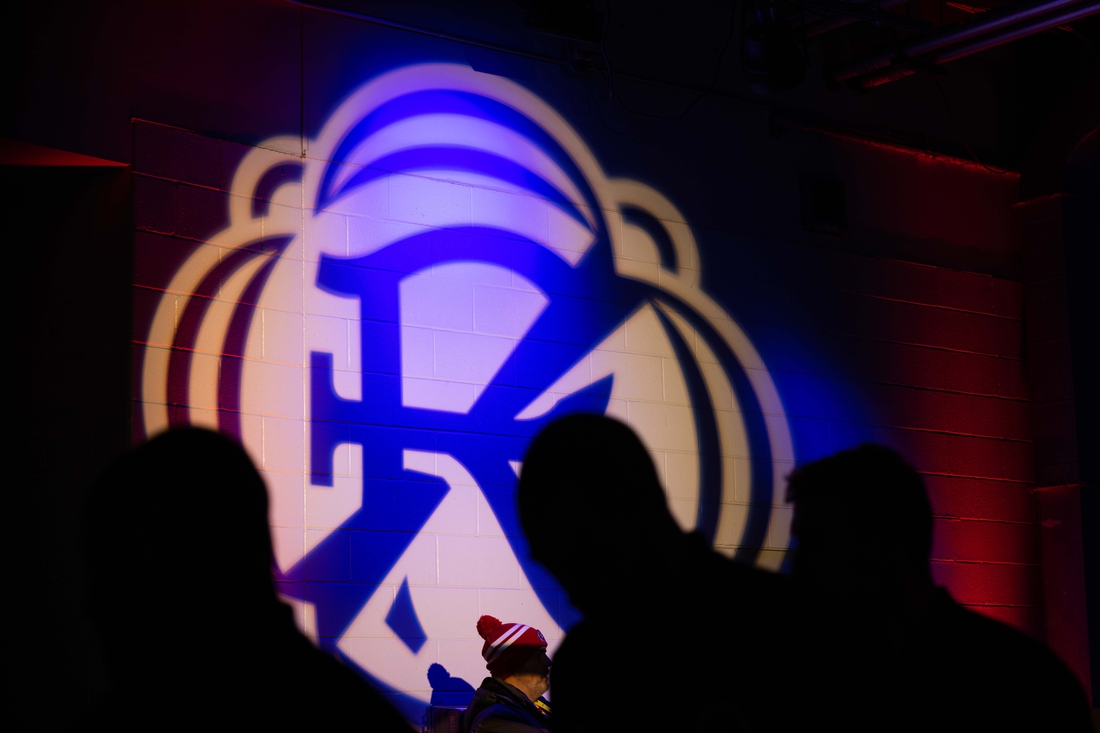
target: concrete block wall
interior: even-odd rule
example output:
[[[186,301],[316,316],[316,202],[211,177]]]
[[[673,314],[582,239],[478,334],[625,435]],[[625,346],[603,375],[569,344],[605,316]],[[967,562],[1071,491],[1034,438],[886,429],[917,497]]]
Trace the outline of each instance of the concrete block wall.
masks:
[[[1066,196],[1052,195],[1021,202],[1013,207],[1025,264],[1023,288],[1026,318],[1026,342],[1034,435],[1035,481],[1038,503],[1048,644],[1077,675],[1092,698],[1096,698],[1089,658],[1082,492],[1087,490],[1080,463],[1077,415],[1079,394],[1074,378],[1073,349],[1090,350],[1081,344],[1082,336],[1071,333],[1064,223]]]
[[[480,386],[492,375],[480,361],[500,343],[511,349],[546,299],[518,274],[471,263],[441,266],[402,279],[396,323],[364,321],[314,288],[320,250],[345,257],[370,250],[386,230],[409,234],[515,213],[520,231],[546,219],[541,235],[567,261],[578,259],[545,201],[415,176],[395,176],[362,207],[348,204],[312,219],[281,199],[294,240],[323,244],[282,250],[274,276],[255,303],[256,315],[239,356],[265,408],[242,407],[236,418],[244,441],[269,485],[276,561],[285,572],[322,545],[333,561],[306,566],[286,589],[304,631],[360,663],[390,687],[426,700],[426,662],[437,662],[475,684],[482,671],[473,622],[483,612],[539,625],[554,647],[561,638],[562,592],[541,587],[538,599],[486,497],[502,493],[510,504],[511,486],[478,486],[461,465],[429,450],[405,450],[405,469],[421,476],[442,478],[449,487],[441,499],[439,481],[395,478],[364,462],[361,449],[336,448],[331,487],[312,486],[304,437],[309,433],[302,397],[311,347],[335,355],[332,384],[343,398],[360,396],[359,373],[391,383],[405,405],[461,414],[469,410]],[[190,342],[148,336],[154,312],[168,302],[177,334],[199,330],[193,311],[232,307],[243,295],[230,270],[210,284],[211,274],[194,278],[196,296],[168,286],[193,257],[225,264],[238,255],[224,214],[240,191],[229,191],[226,154],[241,153],[240,147],[145,121],[135,121],[136,265],[135,374],[143,374],[150,359],[186,356],[193,374],[219,355]],[[643,434],[665,483],[674,515],[690,528],[698,505],[696,447],[686,390],[673,353],[650,306],[644,306],[553,388],[562,398],[610,369],[617,375],[609,412],[631,422]],[[172,384],[160,404],[136,390],[135,438],[176,423],[222,427],[226,404],[197,396],[194,378]],[[356,585],[365,604],[347,628],[325,629],[308,598]],[[748,450],[734,441],[726,465],[732,476],[722,512],[734,524],[746,521]],[[425,646],[399,640],[391,614],[410,595]],[[777,526],[764,537],[764,554],[778,567],[787,544],[788,509],[776,506]],[[657,271],[655,251],[636,235],[626,237],[624,258]],[[382,364],[371,336],[402,343],[400,373]],[[735,400],[728,388],[714,393],[717,413],[737,421]],[[344,525],[363,505],[372,510],[353,527]],[[416,505],[438,503],[427,523]],[[522,373],[508,378],[517,390],[529,389]],[[150,404],[168,417],[149,423]],[[679,269],[684,278],[695,269],[690,257]],[[432,435],[409,436],[412,444],[433,442]],[[731,531],[725,549],[732,551],[740,532]],[[611,227],[622,227],[616,212],[607,211]],[[479,214],[478,208],[492,197],[493,205]],[[390,568],[387,554],[401,558]],[[172,150],[186,162],[173,163]],[[682,221],[665,222],[674,231]]]
[[[1021,283],[980,273],[792,241],[790,237],[700,230],[701,265],[735,255],[757,266],[722,275],[733,317],[757,343],[779,386],[800,462],[869,440],[897,447],[923,473],[936,514],[933,576],[966,606],[1044,638],[1042,580],[1034,500],[1031,407],[1023,359]],[[351,658],[392,659],[392,668],[408,667],[411,649],[383,626],[407,586],[429,639],[426,655],[476,686],[479,644],[472,623],[480,612],[527,621],[538,613],[518,566],[499,567],[506,541],[483,494],[496,488],[472,486],[459,468],[418,453],[405,459],[425,480],[404,485],[368,475],[356,450],[337,452],[334,485],[320,504],[311,504],[311,486],[301,486],[304,450],[285,450],[308,439],[300,398],[291,392],[283,414],[241,414],[241,430],[273,493],[273,535],[284,570],[324,541],[348,561],[302,579],[319,584],[378,583],[388,590],[372,595],[339,648]],[[135,357],[139,359],[152,314],[173,274],[195,251],[210,246],[224,259],[229,250],[213,236],[227,227],[232,177],[249,147],[138,119],[134,124],[135,226]],[[333,374],[337,393],[352,395],[361,358],[370,359],[368,344],[359,344],[354,313],[325,312],[322,306],[272,310],[260,301],[264,327],[252,330],[240,356],[259,354],[256,369],[272,371],[271,385],[304,384],[301,367],[310,339],[332,331],[346,345]],[[465,216],[494,191],[408,176],[391,185],[388,202],[372,199],[370,217],[337,210],[313,236],[341,240],[342,255],[388,226],[408,230]],[[448,483],[446,523],[427,526],[389,573],[370,566],[373,558],[420,525],[416,516],[403,525],[397,512],[376,527],[337,528],[366,501],[395,506],[406,492],[438,493],[440,477]],[[408,357],[420,371],[407,379],[475,387],[476,359],[454,374],[455,361],[441,356],[463,349],[440,346],[437,332],[431,342],[406,338]],[[678,408],[676,379],[668,380],[670,354],[652,353],[626,371],[641,376],[653,360],[662,381],[655,401],[641,392],[622,405],[623,414],[658,401],[672,410],[658,421],[666,427]],[[675,444],[687,434],[674,428],[668,445],[651,445],[665,483],[695,479],[677,458],[693,452]],[[180,421],[216,424],[218,404],[182,406],[169,394],[169,413]],[[421,670],[393,675],[392,688],[424,699],[431,693]],[[437,321],[466,315],[446,310],[410,315],[406,336]],[[465,339],[515,336],[477,332],[476,292],[470,289],[470,328],[450,329]],[[322,636],[312,603],[295,603],[305,632]],[[862,174],[887,176],[891,159],[886,154],[864,160]],[[528,299],[538,296],[518,281],[479,284]],[[788,537],[778,526],[767,537],[765,549],[781,559]],[[670,504],[677,516],[690,517],[685,498],[669,486]],[[422,195],[393,198],[393,185],[431,188]],[[135,435],[145,434],[139,391],[135,391]],[[513,315],[520,302],[509,298],[491,317]],[[537,621],[555,644],[562,633],[551,621]],[[747,473],[748,454],[733,456],[734,474]],[[655,252],[642,246],[633,257],[656,266]],[[308,253],[286,254],[300,259],[298,274],[312,272]],[[935,171],[913,186],[935,187],[940,181]],[[543,214],[516,211],[522,226]],[[458,411],[472,396],[450,396]],[[746,497],[733,496],[730,506],[745,506]],[[801,359],[799,353],[825,354],[827,358]],[[208,297],[218,303],[223,291],[215,288]],[[652,381],[638,377],[639,390]]]
[[[751,245],[783,264],[769,279],[772,292],[759,299],[761,311],[779,311],[778,303],[798,302],[809,315],[800,334],[767,313],[735,313],[752,333],[757,323],[766,324],[764,343],[779,344],[801,341],[819,352],[838,356],[832,362],[816,362],[791,349],[773,362],[796,438],[800,462],[869,440],[899,450],[923,475],[936,516],[932,563],[934,578],[966,606],[1045,639],[1042,576],[1034,486],[1032,406],[1024,347],[1023,285],[1017,281],[944,267],[770,241]],[[755,286],[738,281],[738,290]],[[923,185],[937,185],[932,176]]]
[[[899,447],[923,471],[936,514],[935,573],[962,602],[1046,639],[1079,674],[1088,670],[1082,580],[1070,566],[1081,561],[1080,468],[1088,462],[1074,441],[1090,410],[1073,411],[1072,373],[1089,374],[1068,346],[1059,240],[1075,231],[1056,198],[1021,202],[1015,225],[1006,212],[1019,198],[1017,179],[962,165],[791,131],[769,134],[769,117],[783,109],[949,142],[961,131],[978,152],[1001,148],[1003,109],[984,95],[1003,81],[1003,68],[962,67],[955,89],[977,91],[958,119],[941,109],[942,96],[918,78],[857,97],[812,86],[771,99],[749,96],[732,52],[715,69],[716,94],[697,98],[695,91],[619,78],[611,96],[605,78],[564,77],[557,67],[266,0],[168,2],[142,10],[63,3],[25,18],[8,137],[133,164],[133,237],[127,237],[130,175],[89,183],[79,170],[9,168],[7,201],[17,233],[19,285],[27,303],[17,320],[17,341],[25,345],[22,400],[28,451],[17,450],[35,510],[31,593],[34,673],[21,676],[56,702],[59,689],[69,704],[32,705],[35,719],[70,724],[105,683],[90,629],[80,631],[77,529],[81,489],[109,456],[124,449],[129,422],[115,412],[131,373],[140,375],[149,322],[173,273],[197,250],[229,251],[211,237],[226,228],[232,176],[259,141],[286,134],[286,166],[266,177],[247,206],[257,215],[291,203],[268,201],[294,176],[303,140],[313,135],[352,88],[384,70],[427,59],[451,61],[521,80],[577,127],[610,172],[648,182],[679,206],[701,246],[703,287],[742,326],[764,356],[787,409],[798,460],[809,460],[868,439]],[[408,485],[370,478],[365,497],[331,488],[337,502],[290,505],[274,532],[282,553],[299,552],[320,534],[345,540],[341,573],[365,581],[385,571],[371,565],[415,519],[388,516],[353,533],[330,531],[360,500],[391,507],[399,492],[439,493],[442,480],[430,471]],[[311,336],[348,342],[337,378],[353,373],[352,354],[362,351],[348,319],[270,309],[260,318],[260,352],[278,373]],[[494,11],[438,5],[400,13],[408,21],[556,56],[561,40],[534,34]],[[804,172],[846,181],[849,233],[836,239],[799,230],[797,183]],[[611,55],[617,71],[645,71],[663,79],[711,83],[709,44],[695,45],[707,58],[631,44],[612,28]],[[513,588],[479,587],[473,581],[452,596],[455,618],[480,611],[523,614]],[[241,426],[279,443],[307,436],[291,415],[243,416]],[[470,625],[440,617],[439,659],[476,656]],[[217,418],[217,401],[208,393],[190,409],[182,393],[165,395],[173,422]],[[262,450],[255,457],[273,485],[295,469],[296,451]],[[382,220],[342,215],[349,247],[378,233]],[[485,503],[461,482],[452,490],[466,522],[483,517]],[[685,452],[669,451],[659,466],[663,476],[691,474]],[[134,439],[146,434],[138,379],[131,387]],[[1044,107],[1054,121],[1083,125],[1077,106]],[[126,352],[130,308],[114,297],[132,276],[133,344]],[[728,456],[736,487],[744,488],[749,458]],[[655,266],[649,244],[640,237],[628,255]],[[357,479],[354,450],[343,452],[341,479]],[[302,628],[316,633],[318,620],[306,604],[298,608]],[[214,310],[229,304],[214,282],[204,298]],[[239,369],[251,346],[240,342],[225,366]],[[1047,190],[1025,164],[1024,189]],[[418,593],[434,593],[417,571],[408,576]],[[447,543],[463,544],[471,535],[442,528]],[[286,243],[261,237],[254,250],[270,252]],[[195,365],[217,371],[209,354],[191,353]],[[737,534],[719,532],[718,548],[730,552]],[[781,558],[784,536],[773,532],[768,550]],[[736,492],[728,506],[745,508],[747,495]],[[301,342],[284,337],[301,320]],[[385,585],[396,602],[404,585]]]

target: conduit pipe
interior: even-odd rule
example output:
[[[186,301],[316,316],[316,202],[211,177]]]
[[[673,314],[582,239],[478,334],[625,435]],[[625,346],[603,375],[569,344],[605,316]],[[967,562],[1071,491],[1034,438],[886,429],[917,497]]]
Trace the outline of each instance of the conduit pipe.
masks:
[[[363,22],[456,43],[485,49],[514,56],[527,58],[561,67],[563,57],[544,54],[435,30],[401,23],[378,17],[332,7],[307,0],[283,0],[291,5],[301,8],[340,16]],[[613,71],[614,77],[634,80],[650,84],[714,96],[757,107],[767,107],[759,99],[707,86],[678,82],[621,71]]]
[[[1023,27],[1011,28],[995,35],[979,39],[970,43],[944,50],[934,56],[933,62],[939,64],[945,63],[977,52],[1023,38],[1029,35],[1053,29],[1061,25],[1068,24],[1100,12],[1100,2],[1087,2],[1079,8],[1071,8],[1059,14],[1045,18]]]
[[[1023,23],[1072,6],[1083,6],[1090,9],[1085,15],[1097,12],[1100,0],[1092,0],[1082,4],[1081,0],[1042,0],[1020,7],[1004,8],[976,15],[959,25],[950,26],[938,32],[906,42],[890,50],[844,66],[833,74],[833,78],[839,82],[871,74],[891,66],[895,59],[917,57],[1003,29]],[[1063,19],[1059,24],[1067,22]]]
[[[995,34],[978,38],[968,43],[946,48],[935,54],[928,60],[932,63],[939,65],[1032,35],[1049,30],[1100,12],[1100,2],[1091,2],[1080,6],[1071,8],[1023,26],[1012,27]],[[879,86],[915,73],[919,69],[894,66],[862,80],[862,87],[869,88]]]
[[[562,61],[560,57],[528,51],[529,50],[489,42],[436,30],[402,23],[378,17],[304,0],[284,0],[290,4],[303,8],[345,17],[415,34],[526,58],[556,65],[560,65]]]
[[[869,20],[850,14],[842,14],[842,11],[833,11],[838,14],[828,16],[820,20],[808,23],[804,27],[804,37],[808,39],[851,24],[861,20]],[[879,3],[872,0],[857,0],[857,2],[845,2],[844,5],[851,5],[855,7],[874,7],[881,10],[885,10],[912,2],[914,0],[883,0]]]
[[[932,29],[933,25],[925,20],[887,12],[876,2],[839,2],[835,0],[797,0],[797,5],[801,8],[808,8],[812,11],[826,13],[830,12],[850,16],[855,19],[867,21],[877,24],[901,27],[919,31],[927,31]]]
[[[986,165],[943,149],[928,140],[895,132],[856,127],[839,122],[774,110],[769,119],[769,130],[774,134],[784,131],[794,131],[818,134],[930,160],[938,161],[998,175],[1019,176],[1018,172],[1001,167]]]

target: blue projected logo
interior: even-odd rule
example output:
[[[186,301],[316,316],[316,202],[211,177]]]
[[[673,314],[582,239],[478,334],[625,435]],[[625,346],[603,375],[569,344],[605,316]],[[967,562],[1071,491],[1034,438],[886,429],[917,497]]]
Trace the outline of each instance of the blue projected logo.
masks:
[[[149,435],[174,424],[208,425],[241,438],[269,483],[280,586],[306,632],[414,706],[428,701],[427,670],[434,663],[475,684],[484,673],[474,622],[483,612],[541,627],[554,647],[576,614],[550,576],[529,559],[513,504],[516,479],[529,440],[548,422],[575,410],[611,414],[632,425],[651,451],[678,523],[703,533],[719,550],[774,568],[786,547],[788,518],[779,494],[784,467],[794,462],[789,431],[771,376],[745,333],[698,285],[701,262],[690,229],[672,203],[637,181],[608,178],[575,130],[539,98],[512,82],[450,64],[402,68],[367,83],[340,106],[302,155],[298,138],[274,138],[251,152],[234,176],[229,227],[198,249],[173,277],[153,319],[142,371],[143,418]]]

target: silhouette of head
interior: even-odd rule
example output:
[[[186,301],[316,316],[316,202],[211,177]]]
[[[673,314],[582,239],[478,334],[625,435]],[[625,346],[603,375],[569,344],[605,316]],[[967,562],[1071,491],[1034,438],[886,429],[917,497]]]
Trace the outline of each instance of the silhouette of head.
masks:
[[[98,479],[87,500],[82,538],[89,572],[88,609],[100,634],[111,678],[111,689],[93,711],[93,719],[127,730],[147,727],[196,728],[215,720],[262,729],[334,728],[370,721],[373,730],[409,731],[399,714],[365,682],[331,656],[313,647],[295,628],[290,608],[278,601],[272,580],[273,553],[267,517],[268,500],[265,485],[241,445],[210,431],[187,428],[166,432],[121,458]]]
[[[550,570],[569,593],[574,604],[583,609],[600,592],[611,592],[609,580],[625,579],[637,572],[681,533],[669,511],[649,453],[634,432],[621,422],[601,415],[578,414],[562,418],[546,427],[533,441],[525,457],[520,477],[518,497],[520,518],[534,558]]]
[[[111,649],[125,653],[131,640],[140,645],[144,635],[155,634],[159,640],[185,647],[189,640],[238,634],[243,629],[233,627],[246,617],[257,620],[257,609],[277,604],[271,577],[272,553],[267,517],[267,495],[264,483],[241,446],[217,433],[196,429],[180,429],[162,434],[119,460],[101,476],[89,495],[84,518],[83,541],[89,577],[88,604],[92,617]]]
[[[442,665],[438,663],[433,663],[428,667],[427,676],[430,686],[434,689],[447,689],[452,677],[446,668]]]
[[[871,443],[802,466],[789,476],[787,498],[795,504],[792,531],[798,543],[791,574],[819,588],[864,594],[909,581],[928,579],[928,562],[931,545],[932,514],[921,476],[893,450]]]
[[[456,707],[468,707],[475,689],[467,682],[461,678],[453,677],[445,667],[438,663],[433,663],[428,668],[427,677],[432,690],[431,705],[435,706]]]

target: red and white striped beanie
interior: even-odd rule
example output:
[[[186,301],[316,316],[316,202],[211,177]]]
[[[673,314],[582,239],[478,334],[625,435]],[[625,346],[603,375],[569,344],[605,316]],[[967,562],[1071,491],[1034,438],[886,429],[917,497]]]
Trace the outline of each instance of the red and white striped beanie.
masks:
[[[512,623],[502,623],[497,618],[484,614],[479,619],[476,626],[479,634],[485,641],[482,651],[488,669],[492,676],[503,679],[515,674],[527,661],[531,656],[544,650],[548,646],[545,638],[539,630],[527,625]]]

